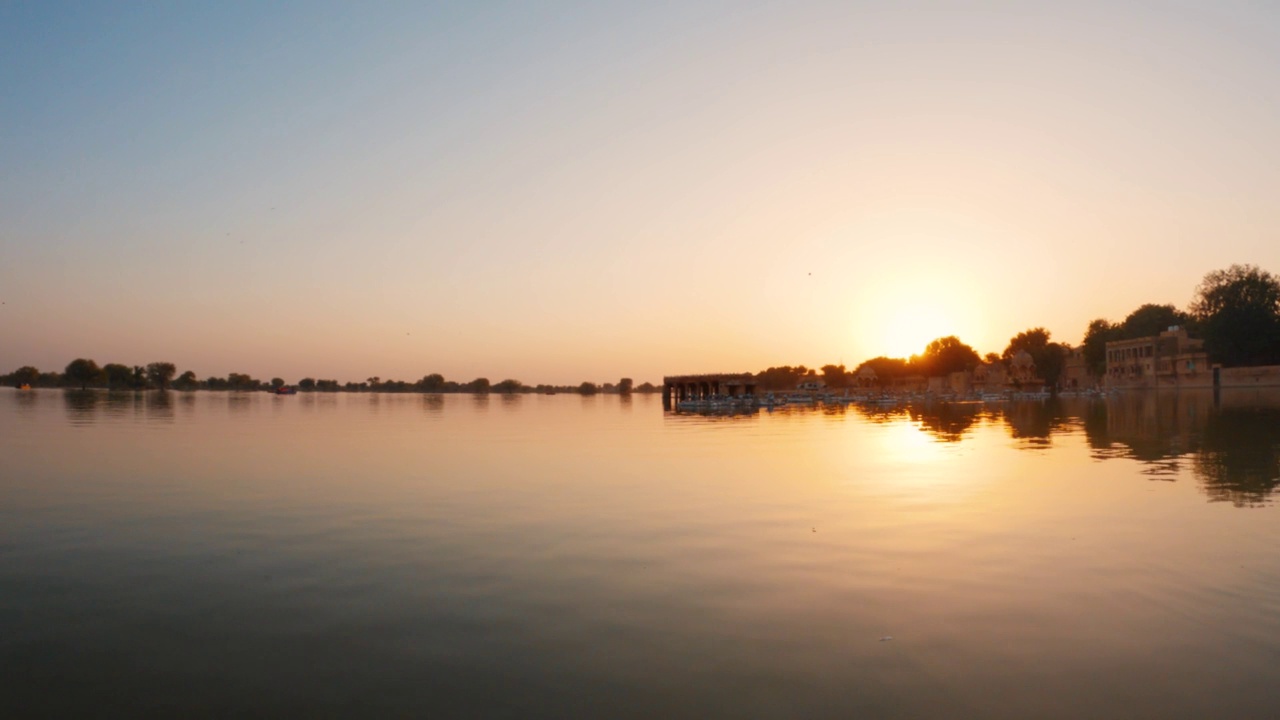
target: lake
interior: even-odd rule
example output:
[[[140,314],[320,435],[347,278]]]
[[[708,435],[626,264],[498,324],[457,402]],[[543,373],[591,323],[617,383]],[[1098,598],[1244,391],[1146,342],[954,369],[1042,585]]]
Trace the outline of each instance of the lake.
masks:
[[[1255,718],[1280,716],[1280,519],[1273,494],[1280,483],[1280,395],[1265,392],[1169,393],[997,405],[934,405],[876,412],[853,408],[781,409],[742,417],[664,413],[658,396],[340,394],[27,392],[0,389],[0,717],[172,716],[862,718]]]

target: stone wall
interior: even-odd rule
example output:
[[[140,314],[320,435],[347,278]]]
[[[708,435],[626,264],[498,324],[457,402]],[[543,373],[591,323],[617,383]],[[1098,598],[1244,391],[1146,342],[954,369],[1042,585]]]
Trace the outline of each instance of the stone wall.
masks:
[[[1252,367],[1221,368],[1220,373],[1220,387],[1227,388],[1252,387],[1280,386],[1280,366],[1258,366]]]

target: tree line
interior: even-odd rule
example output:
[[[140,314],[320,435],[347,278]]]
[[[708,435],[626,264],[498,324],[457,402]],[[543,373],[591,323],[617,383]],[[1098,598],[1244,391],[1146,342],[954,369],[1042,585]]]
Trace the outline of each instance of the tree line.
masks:
[[[1227,367],[1280,364],[1280,277],[1252,265],[1235,265],[1206,274],[1185,311],[1170,304],[1147,303],[1140,306],[1117,323],[1101,317],[1089,322],[1080,346],[1087,369],[1096,377],[1105,373],[1107,342],[1159,335],[1173,325],[1183,327],[1192,335],[1203,339],[1210,361]],[[1071,346],[1052,341],[1050,331],[1038,326],[1013,335],[1001,353],[988,352],[985,357],[953,335],[932,340],[921,353],[907,358],[876,357],[865,361],[851,371],[842,364],[813,369],[802,366],[771,367],[756,374],[758,386],[766,390],[789,389],[808,378],[821,378],[828,387],[842,388],[855,385],[859,371],[870,367],[881,382],[913,377],[935,377],[972,369],[984,362],[1008,365],[1021,352],[1028,353],[1040,378],[1053,387],[1060,381]]]
[[[288,385],[280,376],[265,381],[244,373],[231,372],[226,377],[212,376],[200,380],[192,370],[177,374],[176,366],[169,362],[153,362],[141,367],[115,363],[99,366],[93,359],[77,358],[69,363],[62,372],[40,370],[32,366],[23,366],[0,378],[0,384],[29,387],[124,390],[171,389],[179,390],[252,391],[277,390]],[[340,382],[335,379],[302,378],[294,386],[299,392],[478,393],[576,393],[587,395],[602,393],[622,394],[658,392],[659,388],[648,382],[636,386],[631,378],[622,378],[618,382],[598,384],[588,381],[575,385],[525,384],[516,379],[505,379],[495,384],[482,376],[467,382],[447,380],[440,373],[433,373],[413,382],[371,377],[361,382]]]
[[[869,367],[880,382],[890,382],[910,377],[938,377],[961,371],[972,370],[982,363],[1000,363],[1008,366],[1020,352],[1026,351],[1046,381],[1056,382],[1061,375],[1068,350],[1066,346],[1051,341],[1050,332],[1040,327],[1021,332],[1012,337],[1001,354],[990,352],[983,356],[954,335],[931,340],[922,353],[903,358],[880,356],[867,360],[850,370],[843,365],[829,364],[816,369],[799,366],[771,367],[756,374],[758,386],[765,390],[789,389],[809,378],[821,379],[828,388],[855,387],[860,371]]]
[[[1101,317],[1090,321],[1080,345],[1088,371],[1099,376],[1105,371],[1107,342],[1156,335],[1175,324],[1204,339],[1210,360],[1228,367],[1280,364],[1280,278],[1253,265],[1236,265],[1206,274],[1185,311],[1170,304],[1144,303],[1117,323]],[[849,370],[843,364],[809,368],[804,365],[772,367],[754,374],[760,390],[790,390],[807,378],[821,378],[829,388],[855,386],[858,372],[870,367],[881,382],[915,376],[934,377],[976,368],[982,362],[1009,365],[1020,352],[1028,353],[1039,377],[1052,386],[1059,383],[1071,346],[1053,341],[1047,329],[1038,326],[1013,335],[1001,353],[989,352],[984,356],[954,335],[934,339],[920,353],[906,358],[874,357]],[[270,390],[286,385],[278,376],[266,382],[242,373],[200,379],[190,370],[178,375],[172,362],[154,362],[142,367],[113,363],[100,367],[91,359],[77,358],[61,372],[47,372],[28,365],[0,377],[0,383],[17,386],[126,389],[235,390]],[[301,392],[548,393],[559,392],[587,394],[606,393],[656,392],[660,389],[647,381],[636,387],[628,377],[612,383],[559,386],[544,384],[530,386],[511,378],[492,384],[483,376],[467,382],[452,381],[435,372],[415,381],[385,380],[375,376],[364,381],[339,383],[336,379],[303,378],[296,385]]]

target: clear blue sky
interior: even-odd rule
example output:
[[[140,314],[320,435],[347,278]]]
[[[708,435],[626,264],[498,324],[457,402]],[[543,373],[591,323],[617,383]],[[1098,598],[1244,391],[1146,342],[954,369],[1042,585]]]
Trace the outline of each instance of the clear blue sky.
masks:
[[[1077,342],[1092,317],[1120,318],[1143,301],[1185,305],[1204,272],[1242,261],[1280,272],[1280,134],[1280,6],[1254,3],[458,3],[129,3],[0,3],[0,373],[26,363],[57,369],[76,356],[132,364],[165,358],[197,373],[416,379],[427,373],[559,382],[839,361],[918,351],[933,336],[956,333],[985,353],[1025,328],[1043,324],[1061,341]]]

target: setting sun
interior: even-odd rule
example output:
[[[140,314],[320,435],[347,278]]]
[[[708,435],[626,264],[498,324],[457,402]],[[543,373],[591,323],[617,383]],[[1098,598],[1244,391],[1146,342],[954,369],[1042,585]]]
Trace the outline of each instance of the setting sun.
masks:
[[[952,318],[946,308],[914,299],[902,305],[886,315],[875,335],[881,339],[879,345],[888,356],[905,358],[921,352],[929,342],[939,337],[956,334],[956,329]]]

